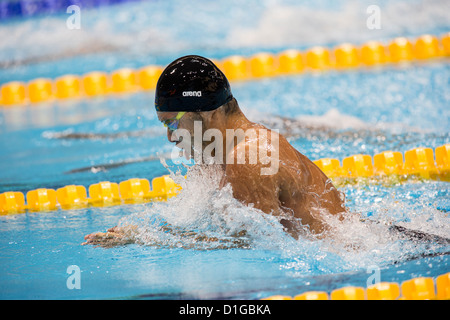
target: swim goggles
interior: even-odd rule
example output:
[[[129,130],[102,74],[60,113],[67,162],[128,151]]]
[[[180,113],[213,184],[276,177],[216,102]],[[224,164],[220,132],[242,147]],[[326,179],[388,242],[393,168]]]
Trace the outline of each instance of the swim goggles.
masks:
[[[178,112],[178,113],[175,118],[172,118],[164,120],[161,122],[163,123],[165,127],[169,128],[169,130],[173,131],[177,130],[179,123],[181,119],[186,113],[187,112]]]

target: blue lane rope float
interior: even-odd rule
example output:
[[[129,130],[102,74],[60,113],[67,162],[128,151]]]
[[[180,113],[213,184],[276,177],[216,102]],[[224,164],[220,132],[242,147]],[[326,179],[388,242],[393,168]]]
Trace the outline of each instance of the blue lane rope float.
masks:
[[[49,15],[63,13],[67,13],[67,8],[72,5],[76,5],[81,7],[84,9],[96,8],[104,6],[128,2],[136,2],[141,0],[92,0],[68,0],[60,1],[38,0],[2,0],[0,3],[0,19],[17,18],[21,17],[25,18],[42,15]]]

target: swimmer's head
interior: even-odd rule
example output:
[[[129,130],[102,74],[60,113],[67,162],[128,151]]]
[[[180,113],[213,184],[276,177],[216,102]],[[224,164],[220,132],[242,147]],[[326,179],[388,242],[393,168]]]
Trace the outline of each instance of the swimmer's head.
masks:
[[[179,58],[169,64],[163,72],[158,81],[155,94],[155,106],[158,118],[167,128],[167,137],[169,141],[175,143],[176,147],[182,149],[188,154],[192,155],[196,152],[202,152],[211,142],[202,139],[204,133],[210,129],[214,129],[225,132],[228,120],[242,114],[236,100],[232,94],[228,80],[221,70],[210,60],[200,56],[190,55]]]
[[[192,55],[188,55],[177,59],[168,65],[160,77],[156,86],[155,99],[155,107],[158,112],[197,112],[212,111],[227,103],[233,99],[229,82],[221,70],[210,60],[200,56]]]

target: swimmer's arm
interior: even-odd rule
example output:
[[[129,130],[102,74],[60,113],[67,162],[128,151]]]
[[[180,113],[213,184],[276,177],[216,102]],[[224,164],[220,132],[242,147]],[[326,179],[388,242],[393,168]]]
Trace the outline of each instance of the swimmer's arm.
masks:
[[[110,248],[135,243],[139,243],[136,238],[137,226],[132,226],[120,227],[116,226],[107,230],[107,232],[97,232],[85,236],[85,241],[82,245],[89,245],[99,246],[105,248]],[[181,230],[167,225],[162,227],[162,232],[169,232],[177,235],[183,238],[192,239],[192,241],[188,241],[187,244],[192,246],[196,243],[201,242],[217,242],[223,245],[224,248],[237,247],[245,247],[247,244],[245,236],[247,231],[243,230],[232,235],[231,235],[230,239],[221,239],[200,234],[194,231]],[[163,245],[162,243],[158,243],[151,243],[151,245]],[[217,248],[222,247],[219,244]]]
[[[84,238],[86,241],[81,244],[84,245],[89,245],[99,246],[107,248],[135,243],[137,243],[137,226],[131,225],[122,227],[116,226],[108,229],[107,232],[96,232],[86,235]],[[163,232],[169,232],[178,234],[184,237],[195,236],[195,232],[179,231],[175,230],[167,224],[160,227]]]
[[[86,245],[90,244],[95,246],[99,246],[107,248],[135,243],[135,238],[136,226],[131,226],[121,227],[115,226],[115,227],[108,229],[107,232],[97,232],[89,234],[84,237],[85,241],[81,245]]]

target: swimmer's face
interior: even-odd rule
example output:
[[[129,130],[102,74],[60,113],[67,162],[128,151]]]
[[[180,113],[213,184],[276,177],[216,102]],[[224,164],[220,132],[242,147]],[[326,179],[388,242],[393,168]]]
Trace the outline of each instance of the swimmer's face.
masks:
[[[181,149],[192,148],[194,144],[194,121],[202,120],[197,113],[190,112],[186,112],[179,120],[177,128],[175,131],[168,127],[167,128],[167,137],[169,141],[175,143],[177,147]],[[173,119],[177,117],[178,112],[157,112],[158,120],[164,123],[164,122]],[[190,141],[184,141],[185,143],[181,143],[186,136],[189,136],[185,134],[183,135],[177,133],[178,130],[185,133],[188,132],[190,136]],[[186,150],[187,152],[191,152],[193,150]]]
[[[197,120],[197,117],[192,117],[193,113],[187,112],[177,121],[178,123],[176,127],[176,129],[183,129],[188,130],[191,135],[193,135],[194,126],[193,123],[194,119]],[[167,121],[174,120],[177,116],[180,113],[176,112],[157,112],[158,119],[163,123]],[[177,142],[176,137],[173,137],[173,132],[174,132],[173,128],[167,127],[167,132],[168,140],[171,142]]]
[[[165,123],[165,122],[175,118],[177,116],[178,112],[157,112],[157,115],[160,122]],[[177,142],[172,140],[172,134],[173,130],[169,127],[167,127],[167,136],[169,141],[172,142]],[[182,118],[181,118],[178,123],[178,128],[180,128]]]

